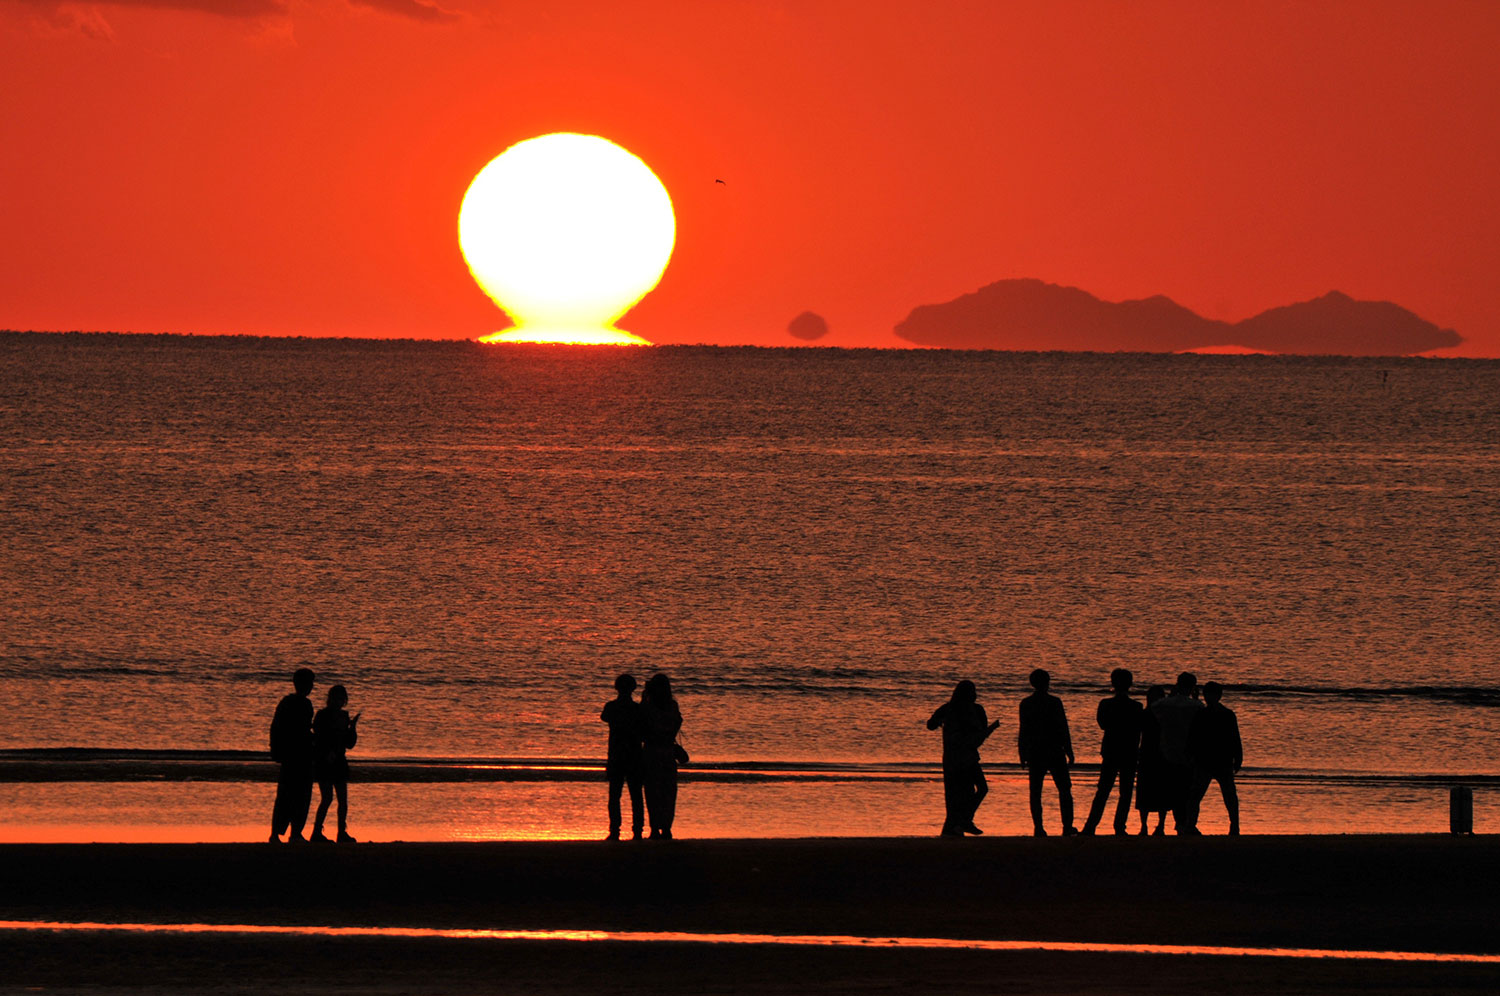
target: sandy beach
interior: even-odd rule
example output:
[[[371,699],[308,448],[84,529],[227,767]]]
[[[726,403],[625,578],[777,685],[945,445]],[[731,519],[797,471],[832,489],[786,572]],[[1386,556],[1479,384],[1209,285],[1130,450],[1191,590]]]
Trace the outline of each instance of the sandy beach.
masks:
[[[1020,839],[713,840],[651,844],[557,843],[381,844],[323,848],[259,845],[8,845],[0,848],[0,918],[16,921],[662,931],[1089,942],[1500,954],[1493,909],[1500,882],[1500,848],[1491,839],[1436,836],[1319,837]],[[294,991],[611,992],[924,992],[1345,991],[1493,991],[1500,982],[1500,966],[1145,954],[842,949],[763,945],[325,936],[48,933],[4,929],[0,935],[5,991],[105,986],[153,991],[255,991],[273,985]]]

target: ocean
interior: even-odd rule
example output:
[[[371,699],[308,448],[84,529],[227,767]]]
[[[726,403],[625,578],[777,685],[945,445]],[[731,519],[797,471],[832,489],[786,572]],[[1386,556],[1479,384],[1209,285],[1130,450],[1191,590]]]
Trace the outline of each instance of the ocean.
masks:
[[[1074,794],[1086,812],[1099,737],[1093,713],[1113,667],[1132,668],[1139,692],[1186,669],[1223,684],[1245,739],[1245,832],[1446,830],[1449,786],[1476,786],[1476,823],[1500,821],[1500,361],[690,347],[622,348],[491,346],[457,342],[1,334],[0,348],[0,839],[260,839],[274,788],[262,781],[269,716],[301,661],[348,690],[362,730],[352,761],[351,828],[382,839],[597,836],[605,829],[599,711],[618,672],[670,674],[685,717],[680,836],[933,834],[942,820],[938,738],[924,722],[963,677],[1001,726],[984,750],[993,790],[977,821],[994,833],[1030,827],[1014,749],[1016,707],[1032,668],[1047,667],[1068,710],[1079,761]],[[1212,791],[1203,826],[1223,827]]]

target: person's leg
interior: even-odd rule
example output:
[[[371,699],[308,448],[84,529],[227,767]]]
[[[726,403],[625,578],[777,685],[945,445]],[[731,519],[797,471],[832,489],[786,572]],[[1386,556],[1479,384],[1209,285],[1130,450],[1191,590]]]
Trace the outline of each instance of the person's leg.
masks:
[[[661,829],[664,809],[661,794],[661,777],[654,763],[648,762],[643,777],[644,800],[646,804],[647,816],[652,836],[658,836]]]
[[[1229,819],[1229,835],[1238,835],[1240,831],[1239,816],[1239,803],[1234,775],[1233,771],[1226,771],[1220,776],[1219,781]]]
[[[677,772],[674,768],[667,771],[663,780],[663,804],[665,819],[662,829],[665,836],[670,837],[675,817],[675,811],[677,795]]]
[[[313,783],[313,774],[311,766],[297,771],[289,818],[289,825],[292,839],[300,839],[306,823],[311,802]]]
[[[1074,812],[1070,774],[1064,761],[1059,759],[1052,768],[1052,777],[1059,795],[1059,802],[1063,830],[1065,834],[1077,832],[1073,824]]]
[[[633,837],[638,838],[642,835],[644,809],[642,794],[642,777],[639,769],[632,769],[625,774],[631,801],[632,829]]]
[[[618,837],[621,826],[621,815],[620,798],[625,779],[624,772],[619,770],[607,769],[608,793],[607,809],[609,821],[609,834],[612,839]]]
[[[283,764],[280,768],[276,796],[273,804],[272,825],[272,838],[278,838],[287,831],[290,821],[291,801],[293,797],[292,787],[293,783],[289,777],[288,767]]]
[[[969,786],[970,802],[967,812],[968,816],[964,828],[971,832],[979,832],[974,823],[974,817],[980,804],[986,796],[988,791],[987,783],[981,767],[976,763],[972,768]]]
[[[1160,810],[1156,812],[1158,817],[1157,824],[1152,835],[1165,835],[1164,827],[1167,810]]]
[[[971,789],[964,772],[960,770],[957,764],[944,761],[943,770],[943,779],[945,816],[940,835],[961,835],[964,823],[962,816],[966,804],[965,800]]]
[[[1033,823],[1034,834],[1040,836],[1046,833],[1043,823],[1042,798],[1042,788],[1046,773],[1046,766],[1039,764],[1028,765],[1029,799],[1030,811]]]
[[[315,839],[324,837],[324,825],[328,810],[333,800],[333,785],[331,781],[319,780],[320,801],[316,811],[314,823],[313,835]]]
[[[1199,832],[1197,826],[1201,800],[1207,789],[1207,781],[1205,780],[1200,791],[1196,779],[1196,773],[1192,766],[1184,768],[1185,790],[1182,796],[1182,814],[1178,821],[1178,832],[1183,834],[1183,823],[1185,819],[1186,832],[1191,835],[1195,835]]]
[[[1102,818],[1103,812],[1117,775],[1116,769],[1107,758],[1101,764],[1097,786],[1083,832],[1087,834],[1092,834]],[[1125,798],[1125,788],[1122,782],[1121,798]]]
[[[1116,834],[1124,834],[1128,832],[1128,818],[1132,800],[1135,777],[1135,758],[1126,758],[1119,761],[1119,795],[1114,818],[1114,829]]]
[[[341,839],[348,836],[347,829],[348,806],[347,793],[347,780],[341,779],[333,784],[337,795],[337,810],[338,834]]]

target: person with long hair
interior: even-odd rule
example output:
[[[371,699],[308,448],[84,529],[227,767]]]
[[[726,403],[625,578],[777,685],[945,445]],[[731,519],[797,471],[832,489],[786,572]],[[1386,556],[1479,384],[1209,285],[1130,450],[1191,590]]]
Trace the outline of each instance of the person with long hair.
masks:
[[[942,729],[945,818],[941,832],[945,836],[983,833],[972,820],[987,792],[987,783],[979,761],[979,747],[999,725],[998,721],[990,723],[982,706],[977,703],[977,691],[973,681],[963,680],[957,683],[949,701],[938,707],[926,723],[929,730]]]
[[[677,736],[683,722],[681,712],[673,695],[669,678],[664,673],[656,673],[645,683],[640,702],[641,727],[644,739],[643,752],[644,793],[652,839],[671,839],[676,806],[678,758]]]
[[[313,735],[315,755],[314,767],[321,798],[316,814],[312,841],[327,842],[323,826],[335,792],[337,796],[337,841],[343,843],[352,843],[356,841],[347,831],[347,792],[348,770],[346,751],[357,744],[358,713],[351,719],[345,708],[348,701],[347,691],[341,684],[329,688],[325,707],[313,719]]]

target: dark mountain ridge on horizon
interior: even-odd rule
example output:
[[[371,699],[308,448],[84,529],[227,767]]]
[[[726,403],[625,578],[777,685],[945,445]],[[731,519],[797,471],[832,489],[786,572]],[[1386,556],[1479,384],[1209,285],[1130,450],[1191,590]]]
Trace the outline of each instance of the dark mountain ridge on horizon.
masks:
[[[964,349],[1167,352],[1234,347],[1257,351],[1309,355],[1395,356],[1457,346],[1464,340],[1453,329],[1444,329],[1391,302],[1358,301],[1336,290],[1313,300],[1273,308],[1236,323],[1205,318],[1163,295],[1118,302],[1105,301],[1081,289],[1028,278],[1001,280],[947,302],[919,306],[894,328],[897,337],[921,346]]]

